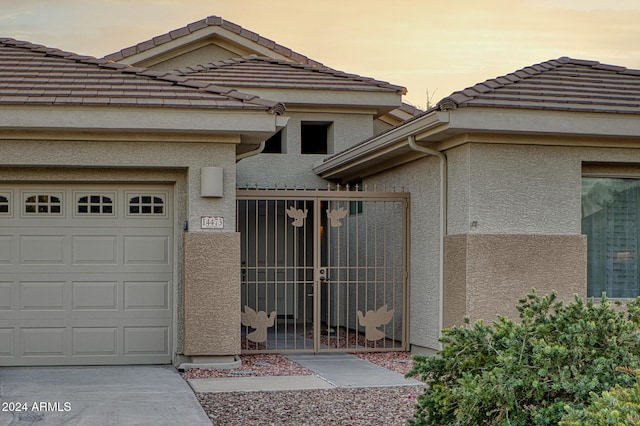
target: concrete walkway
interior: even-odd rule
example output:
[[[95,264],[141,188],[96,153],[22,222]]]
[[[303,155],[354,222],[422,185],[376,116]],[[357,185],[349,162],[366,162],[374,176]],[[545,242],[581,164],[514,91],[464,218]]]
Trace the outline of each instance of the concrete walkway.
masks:
[[[304,354],[286,355],[287,358],[301,365],[314,372],[314,375],[226,378],[200,379],[193,379],[188,381],[195,392],[230,392],[299,390],[306,389],[323,389],[339,387],[373,387],[423,385],[422,382],[412,379],[405,379],[403,375],[391,371],[349,354],[343,353],[326,353],[322,354]]]
[[[0,426],[56,426],[60,425],[77,426],[141,426],[212,425],[189,387],[172,366],[123,366],[119,367],[34,367],[30,368],[14,367],[0,368]]]

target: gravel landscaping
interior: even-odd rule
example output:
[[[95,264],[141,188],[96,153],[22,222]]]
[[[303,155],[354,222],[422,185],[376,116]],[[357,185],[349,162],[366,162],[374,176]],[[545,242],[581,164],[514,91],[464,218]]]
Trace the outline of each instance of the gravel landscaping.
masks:
[[[422,386],[407,386],[401,387],[369,388],[341,388],[317,390],[262,392],[210,393],[197,394],[198,399],[214,425],[364,425],[405,425],[408,418],[412,417],[415,398],[421,391]]]
[[[408,419],[412,417],[417,396],[422,392],[423,386],[402,386],[396,387],[361,388],[342,388],[296,391],[205,393],[195,394],[214,425],[405,425]],[[312,374],[312,372],[278,354],[242,355],[242,368],[234,370],[188,370],[180,374],[186,379],[226,377],[283,376]],[[352,354],[375,364],[402,374],[406,373],[411,368],[412,362],[409,354],[404,352],[381,352],[377,353],[358,353]]]

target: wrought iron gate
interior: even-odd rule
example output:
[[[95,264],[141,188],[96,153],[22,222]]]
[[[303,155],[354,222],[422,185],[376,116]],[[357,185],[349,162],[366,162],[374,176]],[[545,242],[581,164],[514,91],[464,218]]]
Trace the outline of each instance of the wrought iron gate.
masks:
[[[242,268],[241,291],[242,327],[242,352],[264,352],[375,351],[404,350],[408,349],[407,310],[407,260],[408,194],[341,190],[245,190],[237,190],[237,226],[241,236]]]

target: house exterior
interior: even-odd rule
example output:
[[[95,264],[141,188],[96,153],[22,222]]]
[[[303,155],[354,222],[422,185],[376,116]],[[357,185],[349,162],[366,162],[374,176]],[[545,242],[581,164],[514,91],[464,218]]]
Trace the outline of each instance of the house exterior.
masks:
[[[411,234],[422,236],[411,240],[411,344],[433,348],[440,328],[462,323],[464,318],[491,320],[499,313],[517,317],[516,304],[532,287],[543,293],[555,290],[563,300],[571,299],[573,295],[598,297],[605,291],[610,298],[638,297],[635,190],[638,174],[640,120],[640,71],[568,58],[560,58],[525,68],[452,94],[440,101],[435,108],[367,142],[325,160],[313,169],[323,178],[349,180],[356,176],[366,182],[403,182],[412,195]]]
[[[562,299],[606,293],[621,300],[640,294],[637,257],[637,206],[640,123],[640,71],[567,58],[541,63],[454,93],[425,113],[402,103],[402,86],[337,71],[219,17],[210,17],[97,60],[13,39],[0,39],[0,260],[0,365],[62,365],[172,363],[187,366],[233,366],[238,353],[255,351],[386,350],[437,351],[441,328],[461,323],[464,318],[491,320],[497,314],[517,315],[515,303],[534,286],[539,292],[557,291]]]

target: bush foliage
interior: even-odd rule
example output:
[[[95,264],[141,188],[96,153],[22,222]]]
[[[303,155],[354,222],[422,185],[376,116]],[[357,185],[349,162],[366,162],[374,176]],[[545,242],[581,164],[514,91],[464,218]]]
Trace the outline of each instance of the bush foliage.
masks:
[[[559,423],[560,426],[629,426],[640,425],[640,375],[639,377],[640,370],[628,371],[636,377],[636,381],[633,387],[627,388],[616,386],[609,391],[603,391],[600,395],[592,393],[591,401],[588,407],[581,409],[567,407],[568,414],[565,415]]]
[[[640,298],[628,304],[627,312],[616,311],[605,297],[596,302],[590,300],[585,303],[578,297],[567,305],[558,301],[555,293],[541,297],[534,290],[519,302],[520,322],[499,316],[492,325],[485,325],[481,320],[471,325],[467,318],[465,325],[444,330],[442,338],[443,350],[436,357],[414,356],[414,366],[407,376],[416,376],[428,384],[424,393],[418,397],[414,418],[409,423],[413,425],[556,425],[568,410],[585,408],[591,393],[599,394],[617,385],[627,387],[633,384],[635,378],[618,370],[618,366],[640,367]]]

